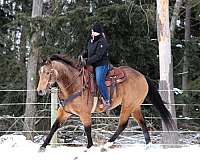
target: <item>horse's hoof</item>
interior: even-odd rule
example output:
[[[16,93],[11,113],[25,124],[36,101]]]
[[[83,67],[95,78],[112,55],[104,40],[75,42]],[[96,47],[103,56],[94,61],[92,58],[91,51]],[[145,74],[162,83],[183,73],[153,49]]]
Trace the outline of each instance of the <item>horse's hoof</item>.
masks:
[[[113,142],[109,142],[105,143],[101,148],[100,151],[103,152],[107,152],[110,147],[111,149],[111,147],[113,144]]]
[[[152,148],[152,143],[151,142],[147,144],[146,143],[145,150],[150,150],[148,149]]]
[[[88,148],[88,147],[84,149],[84,152],[87,152],[91,150],[91,147]]]
[[[92,150],[93,146],[89,147],[88,149],[88,147],[84,149],[84,152],[90,152],[88,151]]]
[[[38,151],[39,152],[45,152],[46,148],[44,147],[40,147]]]
[[[87,152],[89,151],[89,148],[86,148],[82,151]]]
[[[73,160],[77,160],[78,159],[77,155],[76,158],[75,156]]]
[[[111,147],[113,144],[113,142],[107,142],[104,146],[104,147],[108,148],[112,148]]]
[[[100,152],[107,152],[108,150],[108,148],[106,148],[102,147],[100,150]]]

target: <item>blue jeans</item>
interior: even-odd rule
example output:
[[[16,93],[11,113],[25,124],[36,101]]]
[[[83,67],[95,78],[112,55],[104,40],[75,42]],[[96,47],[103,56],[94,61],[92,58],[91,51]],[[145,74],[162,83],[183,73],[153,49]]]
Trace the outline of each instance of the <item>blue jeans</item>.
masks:
[[[105,101],[110,101],[110,99],[107,88],[105,84],[106,76],[109,70],[109,65],[102,65],[104,66],[99,66],[95,68],[95,73],[97,85],[101,95]]]

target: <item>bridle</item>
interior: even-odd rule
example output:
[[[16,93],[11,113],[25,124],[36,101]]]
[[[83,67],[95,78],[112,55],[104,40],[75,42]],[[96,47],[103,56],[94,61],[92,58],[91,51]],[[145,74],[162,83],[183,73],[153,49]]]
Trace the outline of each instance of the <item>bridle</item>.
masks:
[[[84,67],[82,67],[79,72],[75,74],[72,78],[71,82],[65,86],[65,89],[68,89],[71,85],[75,83],[79,76],[80,77],[82,73],[84,78],[84,74],[85,70]],[[53,84],[57,81],[57,75],[55,75],[55,80],[53,81],[51,81],[52,77],[53,74],[57,74],[54,72],[58,72],[54,69],[52,67],[51,70],[50,75],[48,83],[49,88],[51,88]],[[83,79],[82,81],[82,82],[84,86]]]
[[[58,72],[56,70],[52,68],[50,72],[50,76],[49,79],[47,86],[49,86],[50,90],[54,84],[55,84],[57,80],[57,76],[55,72]],[[55,74],[54,77],[55,75],[55,79],[56,80],[52,81],[51,82],[53,74]]]
[[[82,74],[81,80],[82,86],[79,91],[76,92],[70,95],[69,96],[68,98],[63,100],[59,99],[61,106],[63,107],[68,104],[73,100],[78,97],[82,95],[83,91],[87,88],[87,84],[86,79],[84,73],[85,75],[85,69],[86,68],[82,67],[79,72],[76,73],[72,78],[71,82],[67,85],[66,84],[65,89],[68,89],[71,85],[75,83],[79,76],[80,77]],[[56,70],[52,68],[51,69],[48,85],[51,90],[51,86],[52,87],[55,82],[56,84],[57,79],[54,80],[53,82],[51,81],[53,74],[56,74],[57,70]],[[56,79],[57,77],[58,75],[53,75],[55,76]],[[69,111],[64,111],[67,112]]]

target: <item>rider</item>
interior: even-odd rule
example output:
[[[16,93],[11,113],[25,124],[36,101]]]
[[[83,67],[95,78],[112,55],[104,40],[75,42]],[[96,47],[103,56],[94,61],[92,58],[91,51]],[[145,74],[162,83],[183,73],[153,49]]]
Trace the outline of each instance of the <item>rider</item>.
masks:
[[[91,37],[88,41],[87,48],[83,55],[85,61],[85,65],[91,65],[94,67],[95,71],[95,75],[98,88],[103,99],[102,99],[104,106],[106,110],[109,108],[110,108],[110,99],[107,88],[105,84],[105,82],[106,76],[109,70],[108,50],[108,44],[104,34],[103,27],[98,23],[97,23],[93,25],[91,29]]]

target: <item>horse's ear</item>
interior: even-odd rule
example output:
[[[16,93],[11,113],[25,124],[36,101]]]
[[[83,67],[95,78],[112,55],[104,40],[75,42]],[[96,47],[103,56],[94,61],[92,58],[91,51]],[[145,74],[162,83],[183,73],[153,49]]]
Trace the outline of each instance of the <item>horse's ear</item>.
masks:
[[[48,64],[46,65],[51,64],[51,61],[49,57],[45,62],[45,64]]]
[[[41,57],[39,57],[38,62],[41,66],[42,65],[46,64],[47,58]]]
[[[43,58],[42,61],[42,63],[46,63],[47,59]]]

